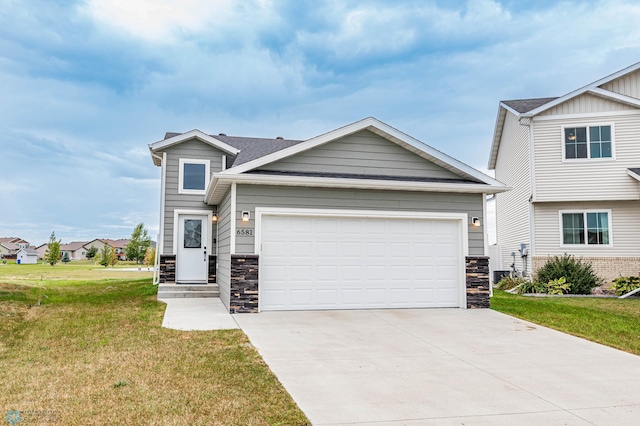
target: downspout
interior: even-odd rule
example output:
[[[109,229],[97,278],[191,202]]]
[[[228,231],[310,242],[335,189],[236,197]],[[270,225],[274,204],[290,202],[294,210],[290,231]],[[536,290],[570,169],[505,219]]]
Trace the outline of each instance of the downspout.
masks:
[[[488,221],[487,214],[487,194],[483,192],[482,196],[483,202],[483,242],[484,246],[483,250],[484,252],[484,256],[489,256],[488,241],[488,236],[487,225]],[[493,286],[489,285],[490,294],[488,295],[493,298]],[[491,281],[491,278],[488,279]]]
[[[166,159],[166,152],[162,152],[162,157],[152,152],[151,153],[152,157],[156,158],[157,160],[161,161],[161,186],[160,209],[159,229],[158,240],[156,246],[156,253],[154,261],[154,268],[153,285],[159,285],[159,273],[160,255],[163,254],[164,240],[164,215],[165,203]]]
[[[530,191],[531,191],[529,202],[529,255],[527,261],[528,262],[527,267],[529,274],[533,275],[533,263],[532,259],[535,254],[534,231],[535,227],[533,222],[534,218],[533,203],[536,199],[535,194],[535,168],[534,155],[533,132],[533,117],[520,117],[518,120],[520,125],[528,127],[529,160]],[[522,121],[526,119],[526,124]]]

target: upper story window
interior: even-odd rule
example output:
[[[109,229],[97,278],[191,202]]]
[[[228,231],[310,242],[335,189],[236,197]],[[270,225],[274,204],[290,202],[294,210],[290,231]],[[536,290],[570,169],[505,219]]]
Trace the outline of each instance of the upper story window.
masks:
[[[612,125],[604,125],[600,126],[568,127],[564,128],[564,145],[565,159],[607,158],[611,158],[613,150],[612,131]]]
[[[210,169],[210,164],[209,160],[193,159],[179,159],[179,183],[178,192],[182,194],[204,194],[209,183]]]
[[[562,232],[562,245],[610,245],[611,215],[609,211],[591,211],[587,212],[561,212]]]

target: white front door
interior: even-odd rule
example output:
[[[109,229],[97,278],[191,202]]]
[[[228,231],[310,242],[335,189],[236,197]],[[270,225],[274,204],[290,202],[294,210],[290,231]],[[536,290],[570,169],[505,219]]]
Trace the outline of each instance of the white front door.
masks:
[[[179,283],[206,283],[208,272],[208,215],[184,215],[180,214],[178,218],[178,238],[176,268],[176,281]]]

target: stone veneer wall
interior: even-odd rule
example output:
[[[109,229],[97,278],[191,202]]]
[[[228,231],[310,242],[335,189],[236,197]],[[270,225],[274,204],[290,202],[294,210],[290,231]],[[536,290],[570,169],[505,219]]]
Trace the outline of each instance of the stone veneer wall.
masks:
[[[466,286],[467,308],[490,308],[490,292],[489,269],[489,256],[468,256],[465,258],[466,264]]]
[[[231,259],[230,290],[230,298],[229,309],[230,313],[253,313],[258,312],[258,284],[259,256],[254,254],[248,254],[244,255],[232,254]]]
[[[171,283],[175,282],[176,264],[176,255],[160,255],[159,270],[159,283]]]
[[[216,283],[217,277],[216,264],[217,258],[214,254],[209,256],[208,267],[208,283]]]
[[[611,282],[612,280],[621,276],[640,276],[640,257],[597,257],[575,256],[591,263],[596,274],[605,280],[605,282]],[[534,256],[532,259],[532,266],[534,273],[548,261],[552,256]]]

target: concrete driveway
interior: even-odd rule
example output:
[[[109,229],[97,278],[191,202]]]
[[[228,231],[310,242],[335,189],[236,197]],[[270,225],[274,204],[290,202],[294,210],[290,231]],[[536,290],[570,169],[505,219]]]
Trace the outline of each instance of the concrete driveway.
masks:
[[[271,312],[233,315],[235,319],[279,379],[314,425],[343,424],[412,425],[640,425],[640,357],[632,355],[488,310],[423,309],[416,310],[319,311],[313,312]]]

